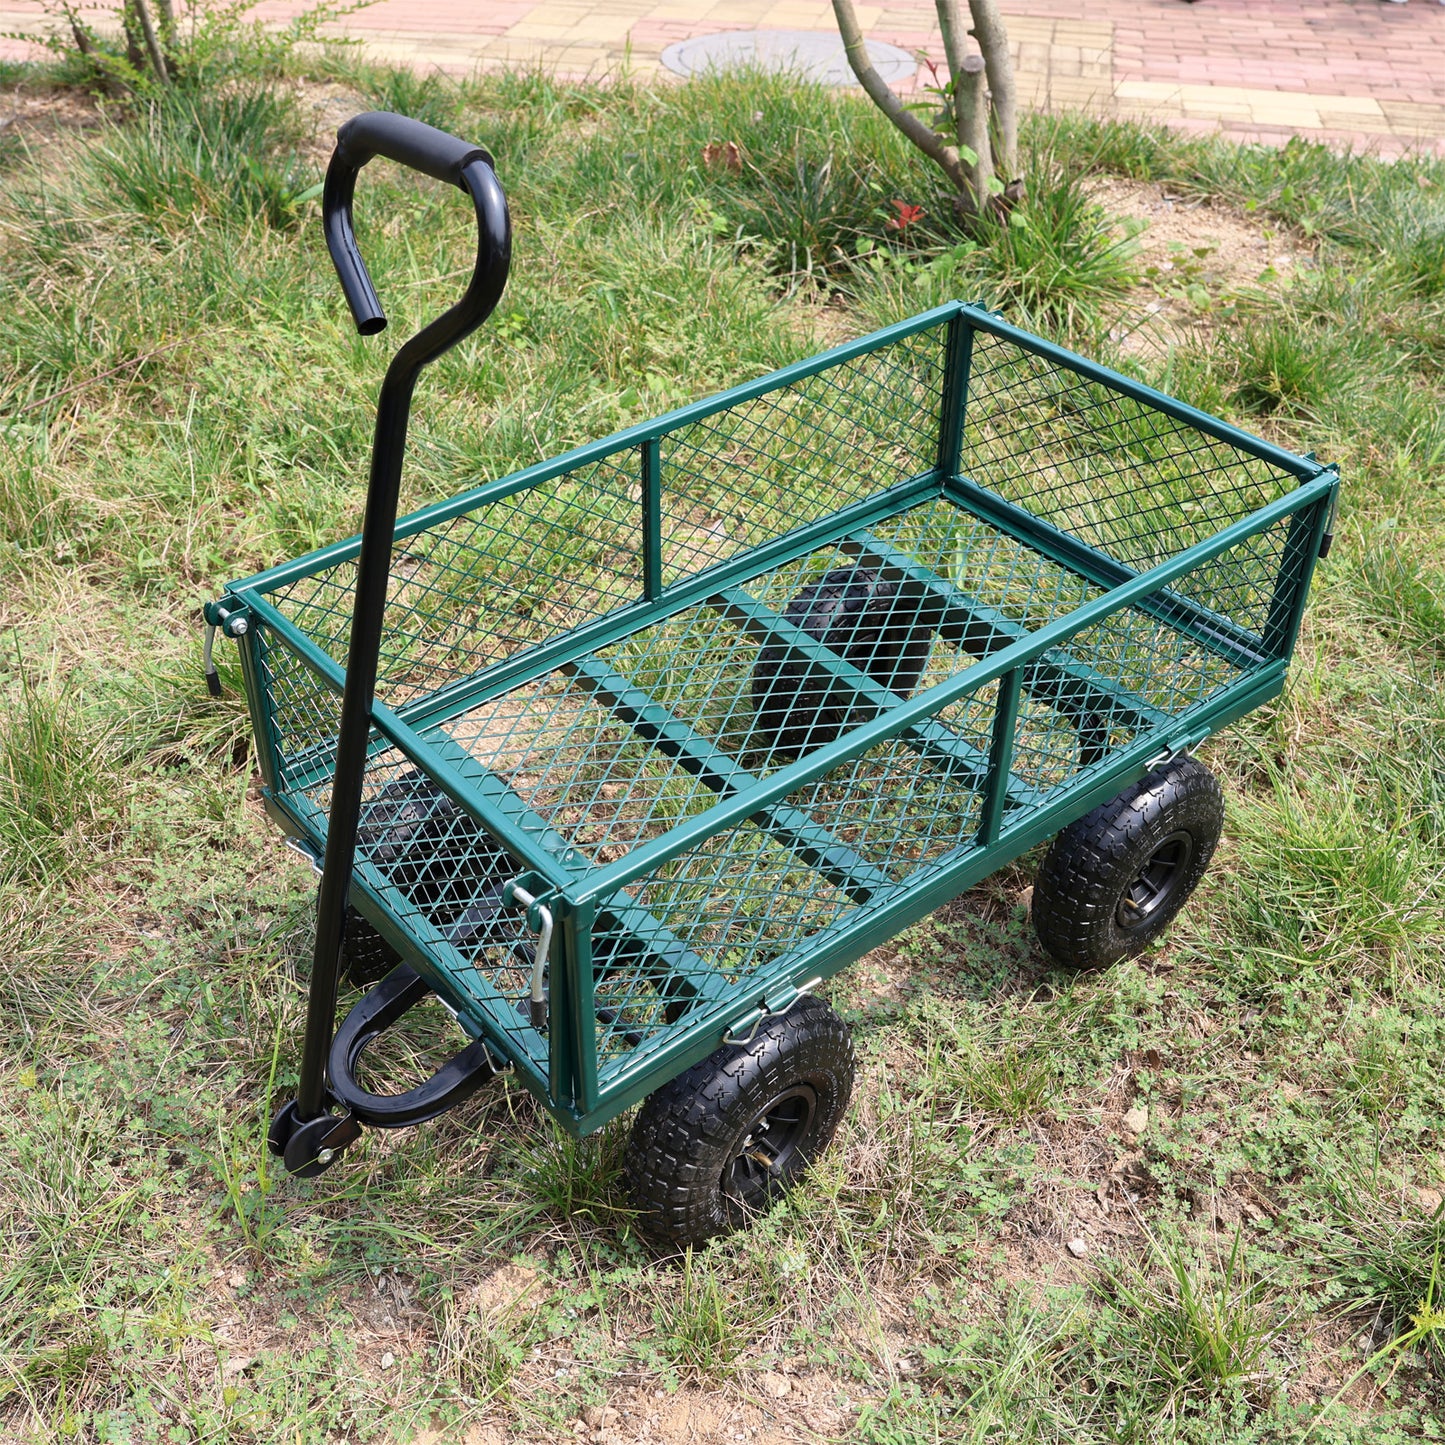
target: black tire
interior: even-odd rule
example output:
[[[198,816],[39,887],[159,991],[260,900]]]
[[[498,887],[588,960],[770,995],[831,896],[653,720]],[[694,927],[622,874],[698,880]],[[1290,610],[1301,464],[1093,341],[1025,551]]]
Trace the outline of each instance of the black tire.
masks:
[[[918,600],[910,599],[899,585],[862,566],[837,567],[798,592],[785,611],[783,617],[889,690],[906,697],[916,686],[927,663],[934,631]],[[795,756],[833,740],[847,727],[855,693],[782,646],[762,647],[752,676],[751,693],[758,729],[779,752]]]
[[[1164,763],[1115,798],[1095,808],[1056,837],[1037,875],[1031,912],[1038,941],[1055,964],[1073,968],[1105,967],[1144,950],[1168,928],[1206,871],[1222,831],[1224,810],[1221,788],[1209,769],[1191,757],[1181,756]]]
[[[378,982],[405,960],[364,915],[351,906],[348,911],[341,956],[342,975],[358,988],[365,989]],[[443,934],[452,945],[465,952],[467,948],[486,941],[491,935],[493,922],[503,910],[502,898],[504,883],[498,879],[479,892],[475,900],[459,913],[443,915]]]
[[[349,908],[341,954],[342,974],[353,986],[364,990],[378,982],[404,960],[367,919],[353,908]]]
[[[358,849],[391,885],[420,907],[461,909],[473,894],[475,880],[504,874],[509,864],[505,854],[467,813],[422,773],[409,769],[385,785],[362,809],[358,832]]]
[[[412,906],[427,912],[457,946],[475,940],[501,908],[501,890],[507,880],[517,874],[519,867],[470,815],[420,772],[409,769],[385,785],[361,810],[357,849]]]
[[[772,1205],[831,1141],[846,1111],[855,1073],[855,1058],[847,1027],[826,1003],[808,995],[785,1013],[765,1020],[749,1045],[726,1045],[647,1098],[635,1120],[626,1160],[626,1177],[642,1231],[658,1246],[683,1248],[736,1229]],[[766,1131],[778,1144],[754,1137]]]
[[[409,768],[391,780],[363,805],[358,830],[358,850],[412,909],[428,916],[454,946],[464,951],[487,940],[497,915],[503,911],[502,892],[506,881],[518,872],[517,866],[471,817],[421,772]],[[354,909],[349,910],[342,955],[343,975],[359,988],[368,988],[403,960],[366,918]]]

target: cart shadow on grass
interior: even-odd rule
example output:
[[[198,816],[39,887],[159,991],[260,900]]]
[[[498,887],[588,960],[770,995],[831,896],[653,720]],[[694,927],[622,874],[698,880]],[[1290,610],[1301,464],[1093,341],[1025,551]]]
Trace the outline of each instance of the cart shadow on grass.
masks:
[[[233,585],[206,617],[239,644],[269,812],[323,875],[298,1092],[271,1123],[270,1146],[300,1176],[327,1169],[365,1127],[399,1127],[437,1116],[505,1069],[578,1137],[638,1103],[626,1171],[641,1226],[667,1245],[701,1242],[763,1206],[826,1145],[846,1109],[855,1065],[847,1027],[812,991],[819,982],[1041,842],[1054,838],[1034,884],[1034,929],[1052,961],[1076,969],[1137,953],[1162,933],[1205,872],[1223,821],[1219,786],[1188,748],[1281,691],[1316,560],[1326,552],[1339,479],[1334,469],[1285,451],[1014,327],[980,306],[952,303],[396,521],[407,414],[419,370],[483,321],[503,291],[511,248],[506,206],[487,152],[397,115],[365,114],[341,128],[322,204],[329,248],[360,331],[386,325],[351,229],[357,172],[378,154],[459,186],[475,203],[479,263],[464,299],[399,349],[382,386],[363,534]],[[425,1083],[395,1095],[371,1093],[356,1078],[366,1046],[427,996],[441,1000],[472,1041]],[[373,985],[337,1028],[338,976]]]

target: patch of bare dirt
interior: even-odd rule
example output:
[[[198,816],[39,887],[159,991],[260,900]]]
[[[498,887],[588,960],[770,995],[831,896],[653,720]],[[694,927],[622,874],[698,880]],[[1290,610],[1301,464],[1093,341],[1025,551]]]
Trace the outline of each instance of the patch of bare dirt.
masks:
[[[1141,280],[1112,336],[1125,354],[1157,353],[1180,341],[1188,331],[1211,327],[1220,307],[1244,293],[1288,286],[1301,267],[1308,267],[1314,260],[1313,248],[1301,237],[1272,225],[1266,220],[1208,198],[1182,195],[1164,184],[1101,177],[1090,184],[1090,195],[1112,216],[1144,223],[1135,240],[1140,249],[1138,268]]]
[[[78,92],[20,86],[0,90],[0,140],[18,136],[29,143],[101,124],[100,110],[92,97]]]
[[[830,296],[826,301],[800,294],[791,297],[784,303],[783,314],[796,335],[818,351],[826,350],[853,338],[860,333],[857,320],[840,297]]]
[[[857,1406],[830,1375],[788,1363],[773,1369],[748,1372],[729,1390],[685,1388],[673,1393],[660,1389],[622,1385],[609,1393],[605,1403],[584,1406],[569,1427],[557,1432],[525,1426],[520,1435],[512,1432],[512,1423],[483,1421],[460,1433],[428,1431],[414,1437],[414,1445],[500,1445],[520,1439],[575,1442],[579,1445],[745,1445],[809,1445],[852,1438]]]
[[[302,148],[305,154],[319,166],[325,168],[336,143],[336,133],[340,126],[360,112],[373,108],[354,90],[337,82],[302,81],[296,83],[295,90],[299,109],[308,123],[308,132]]]
[[[740,1377],[734,1388],[724,1392],[685,1388],[673,1394],[640,1386],[615,1390],[605,1405],[586,1407],[572,1426],[572,1438],[582,1445],[783,1445],[850,1438],[855,1410],[837,1381],[824,1372],[786,1365],[778,1368],[750,1372]]]

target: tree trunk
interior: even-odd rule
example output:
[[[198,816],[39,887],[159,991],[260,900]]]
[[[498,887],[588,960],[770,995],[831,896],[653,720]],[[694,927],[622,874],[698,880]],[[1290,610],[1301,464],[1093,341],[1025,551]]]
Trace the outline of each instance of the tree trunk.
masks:
[[[1017,141],[1017,110],[1015,77],[1005,26],[996,0],[968,0],[974,23],[973,33],[977,39],[985,61],[997,138],[995,157],[997,166],[1009,183],[1019,179]]]
[[[150,12],[146,0],[129,0],[138,19],[154,72],[162,84],[169,84],[169,73]]]
[[[126,41],[128,63],[138,77],[143,76],[147,67],[143,35],[132,0],[126,0],[121,9],[121,18]]]
[[[907,109],[879,75],[868,57],[861,30],[851,0],[831,0],[850,68],[864,90],[878,107],[913,144],[939,166],[955,187],[961,191],[967,186],[967,177],[958,150],[946,143],[915,114]]]
[[[962,215],[982,215],[990,203],[988,184],[994,173],[984,88],[985,61],[979,56],[968,54],[958,0],[935,0],[948,68],[952,81],[952,117],[966,179],[966,188],[960,192],[958,208]]]
[[[985,60],[979,55],[967,55],[954,72],[955,107],[960,143],[978,156],[976,164],[968,167],[968,189],[971,193],[973,214],[983,215],[988,211],[991,199],[989,184],[994,175],[988,129],[988,109],[985,91]]]

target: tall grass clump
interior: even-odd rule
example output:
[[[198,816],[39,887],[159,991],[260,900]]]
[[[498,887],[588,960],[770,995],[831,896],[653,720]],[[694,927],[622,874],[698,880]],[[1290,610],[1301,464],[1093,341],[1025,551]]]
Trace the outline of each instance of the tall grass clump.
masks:
[[[1019,324],[1084,345],[1095,342],[1137,278],[1137,227],[1108,214],[1088,193],[1084,172],[1071,165],[1048,132],[1033,145],[1025,141],[1026,199],[1010,212],[1008,222],[965,237],[929,217],[895,239],[883,239],[855,264],[852,291],[856,304],[871,323],[880,325],[952,298],[978,299],[1003,308]]]
[[[1097,331],[1106,307],[1120,301],[1137,276],[1134,260],[1139,252],[1133,229],[1108,214],[1089,197],[1078,174],[1068,169],[1057,156],[1048,153],[1031,159],[1028,201],[1015,211],[992,243],[978,252],[980,281],[1025,324],[1070,336],[1086,336]]]
[[[1212,1259],[1192,1252],[1182,1241],[1158,1238],[1146,1232],[1148,1256],[1142,1263],[1116,1262],[1103,1267],[1096,1290],[1113,1317],[1107,1336],[1120,1357],[1113,1363],[1118,1375],[1146,1385],[1159,1402],[1156,1419],[1183,1414],[1212,1398],[1231,1395],[1261,1400],[1280,1386],[1281,1370],[1274,1348],[1284,1322],[1272,1304],[1266,1283],[1248,1266],[1241,1234],[1237,1230],[1228,1247]]]
[[[54,677],[39,681],[22,666],[17,687],[0,707],[0,882],[48,882],[61,877],[79,858],[88,838],[117,818],[116,779],[108,770],[105,733],[84,712],[79,697]]]
[[[316,169],[301,159],[294,148],[300,132],[299,113],[291,95],[257,87],[232,91],[168,93],[150,103],[135,120],[110,125],[103,141],[89,151],[91,203],[117,206],[164,232],[188,228],[198,220],[257,221],[280,230],[299,224],[302,200],[317,189]]]
[[[689,1382],[719,1381],[735,1370],[738,1357],[771,1327],[778,1314],[777,1303],[765,1281],[746,1277],[734,1283],[731,1271],[722,1258],[711,1253],[696,1254],[690,1249],[658,1276],[646,1292],[653,1329],[643,1345],[645,1352],[681,1380]]]
[[[1392,523],[1371,528],[1359,553],[1360,601],[1363,609],[1390,640],[1445,659],[1445,574],[1436,549],[1411,534],[1409,528]]]
[[[734,205],[740,217],[739,234],[745,245],[758,245],[772,270],[794,282],[808,277],[824,281],[846,269],[857,240],[878,229],[884,186],[871,167],[812,149],[799,133],[790,154],[750,166],[753,172],[747,187],[739,187]]]
[[[1254,797],[1234,825],[1242,863],[1235,878],[1237,920],[1256,941],[1291,950],[1296,957],[1313,957],[1334,967],[1382,966],[1394,958],[1432,947],[1445,929],[1445,907],[1437,892],[1445,860],[1422,790],[1430,792],[1430,776],[1383,757],[1337,762],[1334,776],[1322,778],[1309,773],[1285,775],[1271,769],[1269,790]]]
[[[464,93],[456,83],[440,73],[422,74],[410,69],[384,69],[366,71],[361,78],[360,93],[373,109],[405,115],[443,130],[452,131],[457,127],[465,101]],[[490,144],[496,144],[489,133],[487,138]]]
[[[1317,421],[1348,408],[1363,390],[1363,380],[1352,356],[1349,340],[1339,333],[1300,323],[1287,314],[1247,315],[1234,330],[1231,364],[1234,375],[1230,398],[1239,409],[1258,416],[1278,415],[1292,420]]]
[[[47,546],[67,531],[68,509],[45,459],[45,435],[38,427],[26,428],[13,424],[10,428],[0,427],[0,559],[7,545],[21,552]]]

